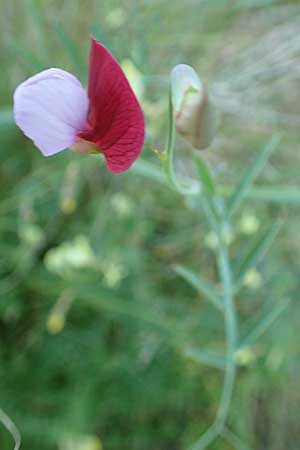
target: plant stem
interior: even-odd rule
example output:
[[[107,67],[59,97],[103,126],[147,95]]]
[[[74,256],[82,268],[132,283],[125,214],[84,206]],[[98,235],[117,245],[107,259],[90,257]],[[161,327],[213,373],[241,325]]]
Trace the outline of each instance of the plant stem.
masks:
[[[236,349],[237,331],[235,308],[233,297],[233,285],[228,251],[222,235],[222,231],[226,224],[223,218],[220,219],[220,223],[216,223],[216,221],[212,221],[212,213],[208,202],[204,199],[203,205],[209,221],[217,235],[218,239],[217,259],[218,265],[219,276],[223,286],[223,292],[225,328],[227,345],[227,355],[225,369],[223,388],[219,406],[214,422],[210,428],[191,446],[190,450],[203,450],[223,432],[226,423],[232,396],[236,371],[236,367],[234,358]]]
[[[164,170],[170,184],[177,192],[184,195],[197,194],[201,196],[201,202],[209,223],[217,236],[218,240],[217,257],[219,277],[223,287],[223,300],[226,341],[227,347],[223,388],[217,413],[214,421],[210,428],[191,446],[189,450],[203,450],[223,432],[226,422],[230,406],[234,385],[236,369],[235,361],[236,341],[236,320],[235,307],[233,299],[233,287],[230,263],[227,247],[223,237],[223,231],[226,227],[226,216],[222,210],[222,214],[217,213],[210,193],[207,189],[201,190],[201,184],[195,180],[188,180],[188,183],[181,182],[177,179],[174,167],[175,125],[174,114],[171,93],[169,95],[169,126],[166,150],[161,156]]]
[[[225,321],[225,325],[227,345],[227,357],[225,374],[223,391],[217,417],[218,422],[220,425],[220,432],[223,431],[231,400],[235,378],[236,367],[235,362],[235,355],[237,335],[237,330],[235,308],[233,297],[233,289],[231,271],[227,249],[223,242],[221,242],[222,238],[219,241],[218,261],[220,277],[222,281],[224,290],[224,301]]]

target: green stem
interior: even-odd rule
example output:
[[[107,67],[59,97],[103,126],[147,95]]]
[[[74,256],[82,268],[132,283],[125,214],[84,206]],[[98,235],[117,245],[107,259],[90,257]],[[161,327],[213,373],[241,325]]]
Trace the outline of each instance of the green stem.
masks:
[[[222,235],[222,230],[226,224],[222,221],[220,225],[215,222],[212,223],[212,212],[207,201],[204,201],[204,210],[209,214],[208,218],[218,237],[218,246],[217,255],[219,276],[223,286],[224,296],[224,308],[225,326],[227,346],[227,354],[223,387],[219,406],[215,420],[211,427],[202,435],[200,439],[193,444],[190,450],[203,450],[221,434],[225,427],[230,405],[233,392],[236,370],[235,359],[235,355],[237,335],[237,331],[235,308],[233,298],[233,286],[228,251]]]
[[[220,241],[218,259],[219,270],[224,289],[225,326],[227,343],[227,358],[223,390],[219,410],[217,416],[217,420],[220,427],[220,432],[222,432],[225,424],[231,400],[235,378],[236,369],[235,362],[235,355],[237,335],[237,330],[235,308],[233,297],[233,288],[231,272],[227,249],[223,242],[220,242],[222,238],[219,235]]]
[[[223,432],[227,419],[233,392],[236,370],[235,360],[236,340],[237,340],[235,307],[233,299],[233,287],[229,256],[226,244],[223,238],[223,231],[227,224],[224,213],[220,215],[216,213],[213,202],[208,191],[201,192],[201,186],[199,182],[190,179],[188,183],[181,182],[177,179],[174,166],[175,126],[174,113],[172,103],[171,94],[169,97],[169,127],[167,143],[165,152],[161,156],[165,173],[171,186],[178,192],[184,195],[197,194],[201,193],[201,203],[203,207],[210,225],[215,232],[218,238],[217,258],[219,275],[223,288],[223,299],[226,339],[227,347],[223,388],[217,413],[214,422],[208,430],[191,446],[190,450],[203,450]]]
[[[169,125],[167,142],[165,150],[161,156],[163,164],[163,167],[169,182],[172,187],[181,194],[186,195],[194,195],[200,192],[200,185],[198,181],[194,180],[183,181],[179,181],[176,175],[174,167],[174,159],[175,137],[176,133],[174,115],[171,97],[169,94]]]

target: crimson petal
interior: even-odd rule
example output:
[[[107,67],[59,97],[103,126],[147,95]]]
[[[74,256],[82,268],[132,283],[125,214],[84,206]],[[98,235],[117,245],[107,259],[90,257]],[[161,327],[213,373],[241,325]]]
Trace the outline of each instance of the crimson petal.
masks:
[[[119,64],[105,47],[93,38],[91,42],[90,65],[88,92],[90,103],[90,107],[88,120],[89,124],[89,129],[78,134],[78,136],[83,139],[96,143],[105,156],[110,171],[114,173],[119,173],[127,170],[138,157],[144,144],[145,130],[143,114],[139,104]]]

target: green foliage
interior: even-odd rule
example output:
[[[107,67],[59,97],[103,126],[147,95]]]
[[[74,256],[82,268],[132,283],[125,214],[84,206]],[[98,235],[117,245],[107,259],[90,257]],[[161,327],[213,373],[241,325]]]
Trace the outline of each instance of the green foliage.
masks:
[[[202,279],[200,275],[196,274],[188,268],[178,265],[174,267],[175,272],[181,276],[192,286],[200,293],[207,297],[217,308],[222,310],[223,306],[220,298],[218,293],[215,291],[214,287],[210,285],[210,283],[203,279]]]
[[[259,152],[257,156],[252,163],[246,170],[240,181],[237,185],[232,193],[229,198],[227,204],[227,211],[229,216],[233,214],[241,205],[252,185],[255,179],[261,171],[265,165],[269,158],[271,154],[278,145],[280,141],[278,137],[273,137],[271,141],[266,145],[263,148],[261,152]]]
[[[235,281],[237,290],[241,286],[244,280],[245,275],[257,264],[267,251],[274,241],[279,231],[282,222],[277,221],[253,239],[254,242],[251,241],[246,251],[242,252],[235,264],[236,269],[235,274]]]

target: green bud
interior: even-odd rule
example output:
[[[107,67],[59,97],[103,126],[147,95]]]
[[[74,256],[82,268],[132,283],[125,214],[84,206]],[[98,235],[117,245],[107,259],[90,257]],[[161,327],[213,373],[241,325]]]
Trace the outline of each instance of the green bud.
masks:
[[[197,149],[205,149],[210,145],[216,133],[217,125],[217,117],[216,112],[211,103],[207,92],[194,69],[188,65],[180,64],[175,67],[171,73],[171,98],[175,116],[176,130],[180,134]]]

